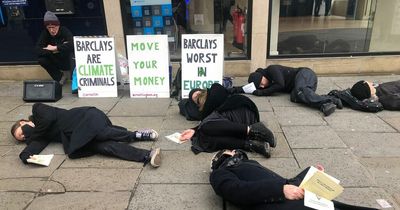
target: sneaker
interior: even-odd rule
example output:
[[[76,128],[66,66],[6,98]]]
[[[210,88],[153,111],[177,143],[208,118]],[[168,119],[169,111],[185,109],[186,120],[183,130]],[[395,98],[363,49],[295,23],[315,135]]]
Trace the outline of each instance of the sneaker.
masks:
[[[325,116],[329,116],[330,115],[334,112],[335,112],[336,109],[336,105],[332,103],[326,103],[322,105],[320,109],[321,109],[321,112],[323,112]]]
[[[159,135],[158,134],[155,130],[151,129],[146,129],[144,130],[140,130],[136,131],[136,139],[141,140],[155,140],[157,139]]]
[[[258,122],[251,125],[250,124],[249,139],[250,139],[262,142],[268,142],[271,147],[276,147],[276,140],[274,137],[273,133],[261,122]]]
[[[160,148],[155,148],[157,149],[153,149],[150,153],[150,163],[152,167],[156,168],[160,166],[161,164],[161,152]]]

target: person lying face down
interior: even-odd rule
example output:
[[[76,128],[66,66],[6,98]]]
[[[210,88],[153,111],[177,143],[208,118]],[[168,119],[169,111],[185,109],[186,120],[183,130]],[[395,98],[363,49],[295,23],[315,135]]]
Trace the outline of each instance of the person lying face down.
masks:
[[[383,83],[379,84],[370,82],[371,81],[360,80],[351,87],[350,91],[352,96],[362,101],[366,99],[377,100],[382,104],[384,109],[389,110],[400,110],[400,80]]]
[[[220,150],[214,156],[211,161],[211,173],[209,179],[211,185],[216,194],[220,196],[227,201],[242,209],[283,210],[310,210],[311,208],[304,206],[304,190],[299,187],[301,182],[308,171],[309,168],[307,168],[293,178],[288,179],[283,177],[262,165],[254,160],[250,160],[245,152],[241,150]],[[334,200],[335,210],[372,210],[373,208],[354,206],[342,203]],[[319,165],[317,169],[324,171],[323,167]]]
[[[154,129],[149,129],[131,132],[122,127],[113,125],[107,116],[100,110],[94,107],[78,107],[68,110],[55,107],[39,103],[35,103],[32,107],[32,114],[28,120],[24,119],[19,120],[12,125],[11,130],[11,135],[18,141],[28,144],[19,156],[23,163],[27,164],[29,159],[34,155],[38,154],[51,142],[57,142],[62,143],[65,152],[69,158],[77,158],[84,157],[96,154],[96,153],[131,161],[149,163],[154,167],[160,166],[161,162],[161,154],[159,148],[148,150],[136,148],[126,143],[144,140],[157,140],[158,134]]]

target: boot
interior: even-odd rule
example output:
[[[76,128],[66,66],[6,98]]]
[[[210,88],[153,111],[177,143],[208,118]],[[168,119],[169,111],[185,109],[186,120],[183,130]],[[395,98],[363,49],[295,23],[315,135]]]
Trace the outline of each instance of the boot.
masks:
[[[250,126],[250,130],[248,135],[249,139],[250,139],[262,142],[268,142],[271,147],[276,147],[276,140],[274,137],[273,133],[261,122],[258,122],[251,125]]]
[[[69,71],[62,71],[62,75],[63,74],[59,82],[61,84],[59,85],[64,85],[68,80],[68,78],[69,80],[71,76],[71,72]]]
[[[330,103],[326,103],[322,105],[321,105],[320,109],[322,113],[323,112],[325,116],[328,116],[332,114],[336,109],[336,105],[331,102]]]
[[[270,151],[270,146],[268,142],[262,142],[251,140],[249,140],[245,142],[245,148],[246,150],[258,153],[266,157],[266,158],[270,158],[271,154],[270,156],[271,149]]]

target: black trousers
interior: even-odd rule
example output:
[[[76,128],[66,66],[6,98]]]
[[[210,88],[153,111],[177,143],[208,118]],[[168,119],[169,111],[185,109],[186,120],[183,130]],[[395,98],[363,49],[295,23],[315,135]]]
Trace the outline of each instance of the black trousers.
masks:
[[[39,55],[38,61],[41,66],[45,69],[52,78],[52,79],[56,81],[60,81],[62,76],[63,75],[61,71],[70,71],[71,69],[71,64],[72,60],[70,55],[60,54],[55,53],[53,54],[48,54],[40,56]]]
[[[149,150],[137,148],[130,145],[128,143],[136,141],[135,137],[135,133],[122,128],[108,126],[101,134],[98,134],[92,142],[88,144],[88,148],[92,151],[103,155],[116,157],[125,160],[140,162],[144,162],[149,156],[150,152]]]
[[[314,8],[314,16],[317,16],[319,13],[320,8],[322,1],[323,0],[314,0],[314,5],[315,3]]]
[[[316,75],[312,70],[307,68],[302,68],[304,69],[299,70],[295,78],[295,82],[294,87],[291,92],[291,96],[290,98],[292,102],[298,103],[302,103],[315,108],[320,108],[322,104],[327,103],[333,101],[327,96],[322,96],[315,93],[317,86],[318,81]]]

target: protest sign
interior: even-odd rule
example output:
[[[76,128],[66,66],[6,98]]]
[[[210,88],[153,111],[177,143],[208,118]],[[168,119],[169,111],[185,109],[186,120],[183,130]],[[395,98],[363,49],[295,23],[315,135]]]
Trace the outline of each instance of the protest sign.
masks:
[[[187,98],[191,89],[199,88],[203,89],[210,88],[213,83],[217,83],[222,84],[223,75],[224,53],[224,39],[223,34],[183,34],[182,37],[182,85],[182,97]]]
[[[76,69],[78,85],[78,97],[118,97],[115,58],[114,38],[108,37],[80,37],[74,36],[74,45],[76,64]]]
[[[169,56],[168,39],[167,35],[127,35],[127,47],[129,67],[130,89],[130,97],[147,98],[169,98],[170,94],[169,85],[170,84],[169,77]]]

